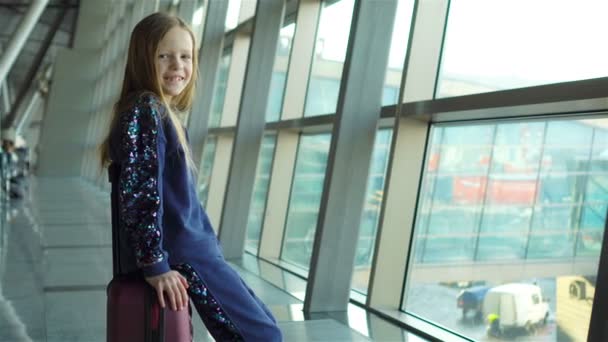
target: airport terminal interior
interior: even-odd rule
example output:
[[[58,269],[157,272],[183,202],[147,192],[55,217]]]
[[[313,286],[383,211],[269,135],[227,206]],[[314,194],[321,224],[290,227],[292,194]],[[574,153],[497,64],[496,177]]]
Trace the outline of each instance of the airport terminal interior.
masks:
[[[123,80],[130,34],[140,19],[159,11],[179,16],[193,29],[198,53],[198,81],[192,109],[178,113],[189,138],[198,197],[215,230],[227,261],[269,307],[287,341],[471,341],[608,342],[608,239],[605,235],[608,203],[608,2],[601,0],[564,1],[452,0],[0,0],[0,114],[2,130],[0,189],[0,341],[106,341],[106,288],[112,277],[110,186],[106,170],[99,165],[99,145],[106,135]],[[194,341],[213,341],[197,314],[193,313]]]

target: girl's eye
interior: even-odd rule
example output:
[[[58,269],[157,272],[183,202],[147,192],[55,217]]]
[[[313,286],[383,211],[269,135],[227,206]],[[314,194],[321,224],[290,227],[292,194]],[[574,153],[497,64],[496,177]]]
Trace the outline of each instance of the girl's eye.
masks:
[[[191,59],[191,56],[187,55],[183,55],[182,58],[187,59]]]
[[[159,58],[163,59],[167,57],[167,55],[165,54],[161,54],[160,53]]]

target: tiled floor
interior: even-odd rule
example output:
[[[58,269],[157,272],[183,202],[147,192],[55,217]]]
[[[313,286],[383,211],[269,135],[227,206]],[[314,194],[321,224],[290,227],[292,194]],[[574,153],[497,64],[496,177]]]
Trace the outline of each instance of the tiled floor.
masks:
[[[105,341],[105,312],[106,298],[105,287],[111,277],[111,245],[108,195],[89,184],[75,179],[32,179],[29,197],[19,203],[2,203],[0,234],[0,341],[47,341],[51,342],[85,341]],[[275,314],[286,341],[424,341],[419,338],[351,304],[348,311],[306,317],[302,312],[302,301],[305,285],[303,280],[251,256],[246,256],[243,260],[232,264],[250,286]],[[195,313],[194,321],[196,341],[212,341]]]

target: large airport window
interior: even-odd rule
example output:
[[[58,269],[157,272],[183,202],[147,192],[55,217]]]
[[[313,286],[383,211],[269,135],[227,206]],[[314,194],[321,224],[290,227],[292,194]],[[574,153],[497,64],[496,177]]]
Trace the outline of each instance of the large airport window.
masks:
[[[211,177],[215,154],[217,142],[217,138],[214,136],[209,136],[206,140],[201,161],[201,165],[199,171],[199,189],[198,191],[199,199],[204,206],[206,206],[208,197],[209,186]]]
[[[270,182],[270,178],[276,141],[276,135],[268,135],[263,138],[257,167],[256,176],[249,212],[247,226],[247,230],[246,249],[254,254],[258,252],[261,230],[264,220],[267,196]]]
[[[394,104],[398,102],[398,93],[400,85],[404,62],[407,49],[414,5],[414,0],[399,0],[396,13],[389,54],[388,64],[385,79],[385,83],[382,101],[383,106]]]
[[[312,248],[317,226],[317,222],[327,163],[329,148],[331,140],[331,134],[301,135],[298,148],[297,157],[285,229],[285,235],[281,255],[281,259],[308,270],[312,252]]]
[[[280,118],[283,104],[283,100],[286,82],[287,71],[289,65],[290,53],[293,43],[293,39],[295,31],[295,23],[287,25],[281,29],[273,70],[269,97],[266,112],[266,121],[269,122],[278,121]]]
[[[604,18],[608,11],[608,1],[587,1],[582,5],[569,1],[553,1],[549,0],[519,1],[451,0],[436,96],[440,98],[463,95],[608,76],[608,44],[602,44],[608,32],[608,22]]]
[[[600,117],[575,118],[568,119],[534,119],[471,124],[441,124],[432,127],[416,217],[413,245],[404,296],[404,310],[475,340],[495,341],[495,335],[502,339],[528,341],[586,341],[608,205],[608,119]]]
[[[318,27],[312,67],[306,100],[304,116],[310,116],[335,113],[337,105],[339,91],[350,31],[354,0],[338,0],[340,1],[324,2]]]
[[[231,62],[231,52],[222,57],[219,65],[214,93],[213,95],[211,112],[209,118],[209,127],[219,127],[221,122],[222,114],[225,100],[229,70]]]
[[[228,6],[226,15],[225,26],[225,30],[228,31],[233,29],[237,27],[239,22],[239,15],[241,7],[242,0],[224,0],[228,2]]]

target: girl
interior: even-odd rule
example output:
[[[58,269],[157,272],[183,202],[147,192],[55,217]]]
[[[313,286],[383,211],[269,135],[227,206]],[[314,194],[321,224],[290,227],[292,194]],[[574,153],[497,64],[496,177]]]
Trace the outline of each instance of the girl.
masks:
[[[161,306],[165,308],[165,297],[174,311],[185,308],[190,297],[209,332],[217,341],[282,341],[282,336],[273,316],[267,308],[224,260],[218,241],[207,217],[197,198],[193,173],[194,168],[185,131],[175,113],[188,110],[191,106],[197,73],[197,55],[193,33],[181,19],[162,13],[155,13],[145,18],[136,25],[131,35],[124,80],[120,97],[115,106],[109,135],[101,145],[101,164],[117,163],[120,167],[118,204],[121,234],[126,236],[127,243],[120,246],[123,271],[142,271],[147,282],[156,289]]]

